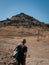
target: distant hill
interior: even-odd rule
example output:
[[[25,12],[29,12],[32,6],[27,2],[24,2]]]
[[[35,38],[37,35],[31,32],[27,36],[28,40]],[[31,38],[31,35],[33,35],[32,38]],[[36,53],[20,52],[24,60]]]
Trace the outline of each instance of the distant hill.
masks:
[[[42,22],[41,22],[33,17],[30,16],[23,13],[19,13],[21,14],[18,14],[14,16],[13,16],[9,19],[8,17],[6,20],[0,21],[0,27],[3,26],[20,26],[32,28],[30,27],[34,26],[38,26],[42,27],[46,26],[46,24]],[[48,26],[49,26],[49,25],[48,24]]]

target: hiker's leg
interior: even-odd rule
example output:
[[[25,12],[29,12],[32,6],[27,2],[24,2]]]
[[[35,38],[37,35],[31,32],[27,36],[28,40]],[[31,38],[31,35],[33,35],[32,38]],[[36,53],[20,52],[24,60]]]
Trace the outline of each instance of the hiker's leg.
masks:
[[[27,65],[24,63],[22,63],[22,65]]]
[[[26,65],[24,60],[23,62],[22,60],[21,65]]]
[[[25,63],[21,63],[21,65],[27,65]]]
[[[20,61],[19,62],[18,60],[17,65],[20,65]]]
[[[20,62],[18,62],[18,65],[20,65]]]

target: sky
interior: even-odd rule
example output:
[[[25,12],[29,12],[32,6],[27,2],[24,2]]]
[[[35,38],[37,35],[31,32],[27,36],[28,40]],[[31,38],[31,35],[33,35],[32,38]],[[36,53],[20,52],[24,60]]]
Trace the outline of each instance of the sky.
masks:
[[[8,19],[6,18],[11,18],[11,17],[20,13],[24,13],[33,17],[37,19],[42,22],[49,23],[49,0],[0,0],[0,21],[3,20]]]

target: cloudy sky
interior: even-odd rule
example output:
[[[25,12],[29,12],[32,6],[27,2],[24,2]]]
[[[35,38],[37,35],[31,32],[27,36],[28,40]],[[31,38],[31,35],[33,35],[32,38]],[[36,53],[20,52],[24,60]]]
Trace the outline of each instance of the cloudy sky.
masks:
[[[18,14],[22,12],[35,18],[41,21],[42,22],[49,23],[49,0],[0,0],[0,21],[5,19],[8,18],[12,17],[14,15]]]

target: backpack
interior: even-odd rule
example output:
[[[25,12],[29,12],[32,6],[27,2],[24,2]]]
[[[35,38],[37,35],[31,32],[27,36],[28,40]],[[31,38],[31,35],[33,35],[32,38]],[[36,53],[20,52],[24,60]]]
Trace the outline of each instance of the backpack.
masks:
[[[22,46],[20,45],[18,45],[15,49],[13,53],[13,58],[17,58],[19,53],[21,52]]]

